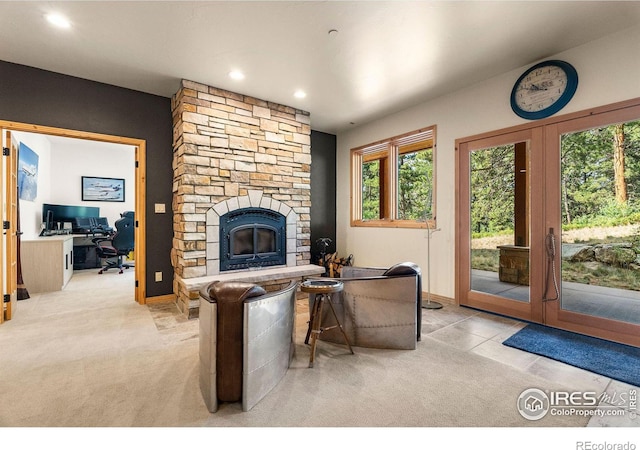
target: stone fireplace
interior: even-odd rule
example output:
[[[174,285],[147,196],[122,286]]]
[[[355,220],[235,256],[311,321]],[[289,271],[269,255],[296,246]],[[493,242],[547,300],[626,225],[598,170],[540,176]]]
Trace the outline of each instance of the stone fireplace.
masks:
[[[198,288],[216,276],[263,269],[283,268],[289,270],[282,280],[272,275],[266,288],[274,289],[300,275],[294,269],[308,266],[310,262],[310,166],[311,162],[310,115],[305,111],[189,81],[183,79],[180,90],[172,98],[173,128],[173,194],[174,234],[172,250],[172,262],[174,269],[174,290],[179,308],[190,317],[197,315],[199,305]]]

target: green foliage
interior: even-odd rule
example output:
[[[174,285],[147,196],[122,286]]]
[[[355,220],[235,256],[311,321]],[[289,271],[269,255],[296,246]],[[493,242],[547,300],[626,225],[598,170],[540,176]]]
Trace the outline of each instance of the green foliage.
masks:
[[[561,137],[561,152],[562,226],[564,230],[594,226],[614,226],[640,223],[640,121],[624,123],[624,143],[625,177],[628,201],[624,203],[616,202],[615,195],[613,149],[615,125],[566,134]],[[512,230],[514,226],[514,174],[515,154],[514,145],[475,150],[470,156],[471,220],[471,232],[477,237],[485,233],[490,234]]]
[[[514,173],[515,155],[514,146],[510,145],[474,151],[471,155],[471,225],[472,233],[480,233],[484,232],[493,233],[514,229],[514,200],[513,195],[515,182]]]
[[[509,236],[513,236],[515,230],[511,229],[506,229],[508,230],[503,230],[499,232],[488,231],[476,232],[472,232],[472,234],[471,238],[474,239],[482,238],[486,237]]]
[[[425,220],[432,217],[432,202],[433,178],[432,149],[409,153],[398,156],[398,208],[397,215],[398,219],[407,220]]]
[[[600,265],[589,267],[582,263],[562,261],[562,280],[566,281],[592,285],[638,291],[640,291],[640,271],[624,267]]]
[[[498,272],[499,266],[499,249],[471,249],[471,265],[472,269],[496,272]]]
[[[640,188],[640,120],[624,124],[624,132],[625,178],[628,196],[628,202],[620,204],[615,199],[614,171],[613,164],[614,125],[563,135],[561,141],[562,185],[563,204],[562,208],[563,226],[575,224],[579,227],[590,226],[608,226],[628,224],[638,220]]]
[[[621,204],[617,202],[612,198],[607,198],[601,205],[597,211],[593,214],[588,214],[576,217],[570,224],[563,224],[563,230],[578,229],[588,227],[601,227],[629,225],[640,222],[640,212],[639,205],[633,204],[629,202]]]
[[[362,218],[365,220],[371,220],[380,219],[380,160],[374,160],[376,161],[367,162],[362,164],[362,203]]]

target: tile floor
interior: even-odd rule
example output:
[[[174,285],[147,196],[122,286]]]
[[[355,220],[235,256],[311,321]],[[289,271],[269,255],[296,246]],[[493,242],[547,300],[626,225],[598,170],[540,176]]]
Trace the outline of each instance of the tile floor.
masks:
[[[423,337],[435,339],[462,350],[474,353],[550,381],[567,386],[567,390],[575,392],[594,391],[598,393],[607,392],[608,400],[603,395],[599,400],[599,410],[603,411],[602,416],[594,416],[589,422],[589,427],[640,427],[640,414],[629,410],[628,397],[634,395],[640,388],[547,358],[502,345],[503,341],[524,327],[526,323],[513,319],[451,304],[442,303],[443,308],[435,310],[423,310]]]

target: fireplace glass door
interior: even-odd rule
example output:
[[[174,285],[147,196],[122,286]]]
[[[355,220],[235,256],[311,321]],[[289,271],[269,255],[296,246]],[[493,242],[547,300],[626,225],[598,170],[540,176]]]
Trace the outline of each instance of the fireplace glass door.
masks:
[[[230,258],[239,257],[243,257],[247,255],[251,255],[255,258],[264,255],[277,252],[276,246],[277,232],[274,228],[263,226],[256,224],[235,229],[230,236],[233,251]]]
[[[220,220],[220,270],[235,270],[239,269],[263,267],[286,264],[286,218],[282,215],[270,210],[258,208],[245,208],[234,211],[222,216]]]

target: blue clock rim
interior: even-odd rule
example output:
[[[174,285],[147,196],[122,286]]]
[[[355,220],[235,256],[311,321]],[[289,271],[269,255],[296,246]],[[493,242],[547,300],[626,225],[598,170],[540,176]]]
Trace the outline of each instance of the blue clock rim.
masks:
[[[567,105],[574,95],[577,89],[578,83],[578,75],[576,70],[572,65],[565,61],[557,60],[549,60],[538,63],[526,70],[518,79],[513,86],[510,99],[512,110],[519,116],[525,119],[534,120],[545,118],[555,114]],[[567,75],[567,87],[565,91],[554,104],[542,110],[533,112],[524,111],[517,106],[515,99],[517,88],[520,82],[529,74],[534,70],[548,66],[554,66],[559,67],[564,70]]]

